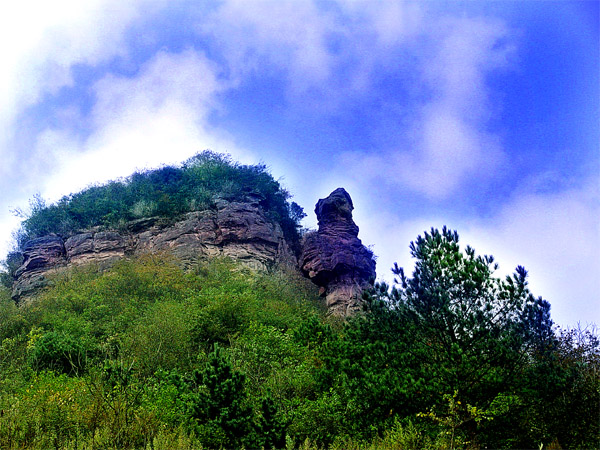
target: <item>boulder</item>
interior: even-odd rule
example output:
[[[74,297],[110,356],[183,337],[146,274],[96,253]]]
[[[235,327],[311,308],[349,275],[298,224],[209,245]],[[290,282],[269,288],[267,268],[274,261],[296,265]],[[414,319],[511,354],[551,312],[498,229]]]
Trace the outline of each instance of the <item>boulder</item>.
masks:
[[[350,195],[342,188],[338,188],[326,198],[318,201],[315,210],[318,221],[318,230],[306,235],[303,242],[300,266],[303,273],[320,287],[321,294],[325,296],[327,305],[330,313],[341,316],[347,316],[362,309],[362,291],[373,284],[375,277],[375,262],[372,252],[364,246],[358,236],[359,229],[352,219],[353,204]]]

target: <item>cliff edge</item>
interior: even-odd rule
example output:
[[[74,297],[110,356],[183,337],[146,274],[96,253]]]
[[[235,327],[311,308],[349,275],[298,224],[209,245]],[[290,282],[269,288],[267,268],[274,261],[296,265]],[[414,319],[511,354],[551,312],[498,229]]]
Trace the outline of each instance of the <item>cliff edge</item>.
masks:
[[[267,270],[277,265],[297,267],[297,260],[279,224],[269,221],[259,202],[260,198],[249,195],[244,201],[217,201],[216,209],[186,213],[180,220],[169,223],[157,217],[146,218],[130,222],[118,230],[90,230],[65,238],[53,234],[28,241],[23,248],[23,265],[16,271],[13,286],[13,299],[20,301],[25,300],[47,284],[49,275],[68,267],[86,264],[97,264],[101,267],[107,267],[123,257],[155,252],[170,252],[185,266],[190,266],[200,259],[222,256],[230,257],[255,270]]]
[[[65,237],[50,235],[31,240],[23,246],[23,263],[15,273],[13,288],[13,298],[18,301],[26,301],[49,282],[49,277],[65,268],[87,264],[95,264],[104,269],[119,259],[144,253],[169,252],[186,268],[200,260],[221,256],[229,257],[254,270],[269,270],[278,266],[290,267],[300,271],[320,287],[320,294],[325,297],[329,312],[334,315],[347,316],[361,309],[362,291],[371,286],[375,276],[375,263],[372,252],[366,248],[358,238],[358,227],[352,219],[353,204],[349,194],[342,188],[338,188],[326,198],[318,201],[315,210],[318,220],[318,230],[307,234],[303,240],[299,262],[279,224],[269,220],[267,214],[261,206],[259,196],[248,195],[243,201],[218,200],[214,209],[186,213],[179,220],[169,222],[156,216],[132,221],[117,229],[109,230],[91,229]]]

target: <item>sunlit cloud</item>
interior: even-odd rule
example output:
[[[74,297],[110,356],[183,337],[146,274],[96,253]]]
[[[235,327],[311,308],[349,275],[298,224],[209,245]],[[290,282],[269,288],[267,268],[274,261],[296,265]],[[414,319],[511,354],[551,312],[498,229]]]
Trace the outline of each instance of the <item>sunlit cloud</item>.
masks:
[[[0,39],[2,43],[2,61],[3,69],[0,74],[0,100],[3,106],[0,112],[0,124],[2,143],[10,136],[9,128],[24,108],[38,101],[46,94],[55,94],[60,88],[73,84],[71,69],[73,65],[82,63],[94,65],[118,55],[125,55],[127,51],[124,41],[127,28],[139,15],[144,1],[122,2],[107,0],[95,0],[83,2],[65,0],[53,2],[23,1],[19,2],[4,2],[0,8]]]
[[[370,182],[374,182],[379,178],[382,182],[407,188],[434,200],[447,198],[459,192],[465,181],[480,177],[483,181],[492,179],[502,165],[505,157],[500,137],[487,130],[490,117],[494,109],[490,103],[489,90],[486,78],[493,71],[509,67],[514,46],[510,44],[510,32],[500,23],[479,18],[456,18],[440,17],[421,31],[425,44],[414,68],[420,75],[417,81],[423,91],[421,102],[411,104],[413,120],[399,125],[397,147],[384,148],[376,155],[354,152],[343,155],[342,162],[352,169],[365,168]]]
[[[93,88],[97,99],[89,119],[94,131],[82,142],[75,141],[62,130],[49,130],[40,136],[38,154],[52,154],[55,161],[55,176],[49,179],[44,192],[49,198],[56,199],[67,189],[71,192],[85,187],[90,184],[128,175],[135,170],[167,164],[176,164],[203,150],[211,148],[225,149],[240,161],[251,159],[250,154],[238,148],[226,133],[210,127],[205,119],[218,106],[217,95],[227,86],[227,82],[219,80],[218,69],[201,54],[190,49],[176,54],[161,51],[143,66],[135,77],[109,75],[95,83]]]

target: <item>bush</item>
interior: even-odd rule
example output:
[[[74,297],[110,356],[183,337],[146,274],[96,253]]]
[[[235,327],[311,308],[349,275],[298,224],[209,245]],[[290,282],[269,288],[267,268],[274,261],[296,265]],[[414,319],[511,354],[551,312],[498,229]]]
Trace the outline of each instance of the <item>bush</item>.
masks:
[[[80,340],[75,339],[73,336],[63,333],[51,331],[36,339],[32,346],[29,360],[32,367],[37,370],[42,370],[47,369],[54,370],[68,374],[73,373],[78,374],[85,367],[87,358],[87,352]]]
[[[489,348],[493,359],[479,361],[445,338],[449,321],[424,322],[436,308],[414,308],[424,291],[430,294],[422,300],[439,301],[432,279],[417,286],[412,276],[414,292],[406,291],[411,279],[391,290],[381,284],[366,295],[368,310],[342,324],[326,317],[311,282],[289,273],[256,274],[227,259],[214,260],[187,273],[166,256],[154,255],[122,261],[103,273],[91,267],[70,270],[34,300],[16,307],[6,289],[0,289],[0,448],[44,450],[50,448],[142,449],[257,448],[347,449],[356,450],[432,448],[535,448],[541,446],[571,448],[597,448],[600,441],[597,408],[600,397],[600,346],[596,330],[553,331],[544,301],[531,302],[525,284],[525,272],[494,292],[526,296],[529,306],[513,316],[522,325],[511,330],[525,335],[517,347],[498,347],[498,336],[481,332],[476,348]],[[443,290],[461,300],[477,298],[468,279],[491,275],[479,269],[471,276],[456,277],[464,288]],[[471,269],[486,265],[471,252],[450,259]],[[455,322],[467,342],[480,327],[476,322]],[[516,357],[509,377],[504,376],[507,356]],[[447,318],[462,311],[449,308],[437,310]],[[484,369],[495,376],[472,377]],[[428,243],[444,242],[441,236]]]
[[[66,237],[82,230],[98,226],[115,229],[125,222],[138,218],[153,215],[172,220],[187,212],[214,208],[218,199],[245,201],[248,195],[258,198],[269,219],[280,225],[286,237],[296,251],[299,243],[298,225],[305,212],[295,203],[288,203],[289,194],[268,172],[265,165],[242,165],[232,161],[228,156],[206,151],[187,160],[179,167],[171,166],[135,173],[126,179],[109,182],[105,185],[93,186],[78,193],[69,195],[50,205],[37,195],[31,202],[29,214],[19,213],[25,217],[17,234],[17,247],[21,248],[27,240],[53,233]]]

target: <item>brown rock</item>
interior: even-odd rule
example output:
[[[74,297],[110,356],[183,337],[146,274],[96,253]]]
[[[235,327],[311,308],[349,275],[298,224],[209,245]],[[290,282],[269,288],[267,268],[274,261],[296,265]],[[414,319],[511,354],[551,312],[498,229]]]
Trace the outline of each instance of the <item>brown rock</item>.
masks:
[[[23,273],[38,270],[42,270],[65,262],[65,248],[62,239],[57,236],[47,236],[28,241],[23,248],[23,264],[17,271],[16,275],[18,276]]]
[[[360,310],[363,290],[371,286],[375,276],[375,262],[372,252],[366,248],[358,238],[358,227],[352,219],[353,204],[349,194],[342,188],[338,188],[325,199],[318,200],[315,210],[318,221],[318,231],[308,234],[304,239],[300,265],[302,272],[320,287],[320,291],[326,298],[326,302],[330,312],[336,315],[345,316]]]
[[[276,265],[297,266],[297,261],[287,242],[279,225],[270,222],[255,197],[249,196],[248,202],[228,202],[220,199],[216,209],[189,213],[176,222],[165,226],[158,218],[139,219],[126,225],[123,231],[91,231],[72,236],[65,240],[57,236],[49,236],[27,242],[24,251],[24,262],[17,272],[17,279],[13,286],[13,297],[18,299],[32,295],[37,290],[47,284],[47,275],[69,265],[97,264],[102,268],[108,267],[115,261],[128,255],[157,252],[169,252],[176,256],[184,267],[192,266],[200,259],[218,256],[227,256],[237,260],[248,267],[257,270],[267,270]]]
[[[24,245],[23,252],[23,263],[19,269],[15,273],[17,280],[13,286],[13,297],[28,296],[43,286],[47,284],[46,275],[60,267],[63,267],[66,263],[66,255],[65,248],[62,238],[51,235],[31,240]]]

